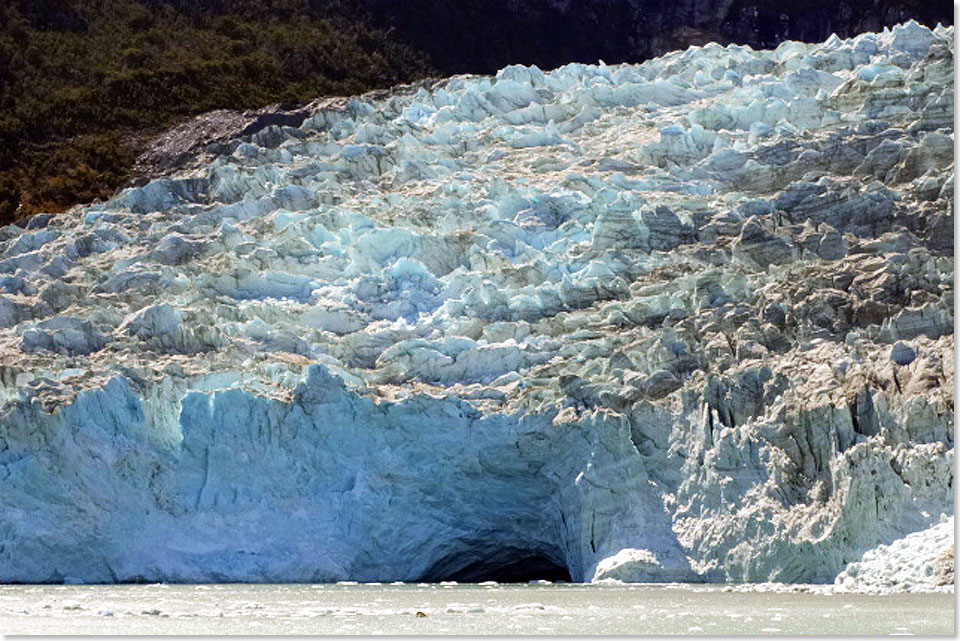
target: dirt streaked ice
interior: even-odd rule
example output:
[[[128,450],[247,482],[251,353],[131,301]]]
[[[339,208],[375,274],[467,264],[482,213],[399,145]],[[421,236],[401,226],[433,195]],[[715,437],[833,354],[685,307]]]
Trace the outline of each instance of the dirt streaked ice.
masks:
[[[0,580],[25,582],[441,580],[452,577],[495,578],[522,563],[569,574],[573,580],[828,582],[855,576],[908,590],[918,579],[872,563],[868,550],[920,550],[897,543],[953,517],[953,30],[910,23],[887,31],[817,44],[787,42],[771,52],[707,44],[635,65],[568,65],[551,72],[515,65],[492,77],[462,77],[319,105],[297,127],[270,126],[207,150],[209,163],[120,193],[110,201],[0,230]],[[952,532],[922,539],[944,549],[922,548],[936,559],[953,543]]]

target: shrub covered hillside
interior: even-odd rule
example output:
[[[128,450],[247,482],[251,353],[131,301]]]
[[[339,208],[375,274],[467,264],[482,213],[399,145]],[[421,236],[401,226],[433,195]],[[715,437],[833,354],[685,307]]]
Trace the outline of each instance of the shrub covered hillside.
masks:
[[[222,3],[172,0],[5,0],[0,5],[0,224],[40,211],[56,211],[111,194],[123,182],[143,142],[182,117],[217,108],[253,108],[276,102],[306,101],[325,94],[351,94],[414,79],[429,72],[424,58],[379,30],[340,17],[346,13],[330,4],[323,10],[287,0],[242,0]]]

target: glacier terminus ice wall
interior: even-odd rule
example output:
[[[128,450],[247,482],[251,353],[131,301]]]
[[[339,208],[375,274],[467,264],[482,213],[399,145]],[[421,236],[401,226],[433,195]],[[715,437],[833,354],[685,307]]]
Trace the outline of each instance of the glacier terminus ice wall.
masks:
[[[274,126],[210,149],[209,163],[120,192],[110,201],[0,229],[0,582],[485,580],[527,565],[561,571],[574,580],[832,582],[879,547],[935,530],[953,517],[953,30],[907,23],[889,31],[815,44],[788,42],[771,51],[707,44],[635,65],[568,65],[550,72],[515,65],[491,77],[461,76],[323,104],[297,128]]]

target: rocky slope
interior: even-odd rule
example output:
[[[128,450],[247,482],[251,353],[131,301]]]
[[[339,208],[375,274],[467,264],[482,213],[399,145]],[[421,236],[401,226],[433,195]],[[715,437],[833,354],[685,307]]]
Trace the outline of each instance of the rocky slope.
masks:
[[[7,581],[297,581],[503,578],[526,566],[579,579],[830,582],[865,553],[953,515],[953,30],[908,23],[889,31],[819,44],[786,43],[771,51],[708,44],[632,66],[508,67],[493,77],[462,77],[316,108],[298,127],[272,125],[218,147],[208,164],[122,192],[105,204],[0,229],[0,579]]]

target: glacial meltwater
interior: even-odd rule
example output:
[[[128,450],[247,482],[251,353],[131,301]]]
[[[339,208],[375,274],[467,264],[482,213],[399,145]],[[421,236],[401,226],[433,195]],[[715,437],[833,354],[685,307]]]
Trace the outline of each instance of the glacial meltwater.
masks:
[[[830,586],[738,586],[674,584],[437,584],[267,584],[62,586],[0,585],[0,633],[7,634],[420,634],[864,634],[900,633],[953,635],[955,629],[953,593],[846,594],[834,592]]]

